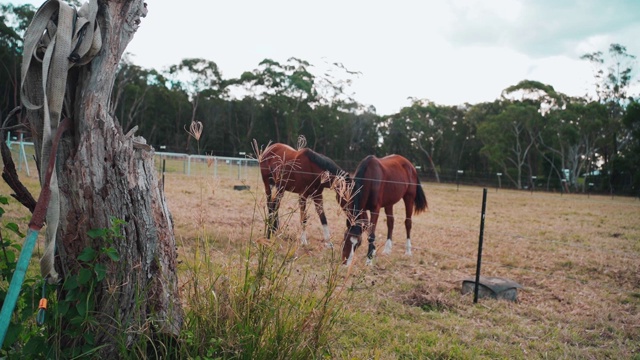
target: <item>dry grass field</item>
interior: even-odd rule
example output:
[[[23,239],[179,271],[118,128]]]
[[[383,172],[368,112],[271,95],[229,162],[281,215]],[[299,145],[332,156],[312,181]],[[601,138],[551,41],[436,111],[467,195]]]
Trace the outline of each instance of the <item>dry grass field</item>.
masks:
[[[342,284],[337,293],[345,302],[332,341],[330,358],[345,359],[640,359],[640,200],[633,198],[488,189],[485,224],[482,275],[508,278],[520,284],[516,302],[483,298],[475,305],[472,294],[461,295],[462,280],[475,275],[483,188],[423,183],[430,210],[414,217],[412,234],[413,256],[404,256],[404,210],[401,202],[395,206],[396,221],[393,253],[385,256],[379,250],[373,266],[364,265],[366,246],[358,248],[353,266],[341,268]],[[192,281],[186,271],[203,254],[195,254],[199,241],[206,239],[207,260],[231,268],[249,247],[262,240],[266,207],[263,188],[255,168],[245,169],[242,178],[233,167],[230,174],[219,173],[216,179],[207,172],[190,176],[177,172],[165,174],[165,192],[174,222],[183,282]],[[319,219],[311,207],[308,229],[310,246],[297,247],[300,230],[297,197],[287,193],[280,211],[281,229],[277,246],[307,278],[322,277],[332,265],[332,250],[324,248]],[[325,190],[325,207],[338,257],[346,219],[339,209],[332,191]],[[26,224],[29,218],[13,201],[5,216]],[[378,222],[377,245],[383,247],[386,231],[385,217]],[[233,185],[250,185],[250,190],[234,191]],[[0,190],[4,195],[10,192],[3,182]],[[35,182],[33,175],[24,182]]]
[[[567,358],[571,359],[640,358],[640,201],[636,198],[555,194],[551,193],[488,189],[485,224],[482,275],[508,278],[522,285],[516,302],[483,298],[475,305],[472,294],[461,296],[462,280],[475,275],[481,215],[482,188],[424,183],[430,210],[413,218],[413,257],[404,256],[404,210],[401,202],[395,206],[396,221],[393,253],[387,256],[379,254],[373,266],[364,265],[366,247],[359,248],[353,268],[344,268],[344,288],[349,298],[335,341],[333,357],[349,359],[475,358]],[[191,177],[169,173],[166,178],[167,199],[174,217],[180,255],[188,259],[194,240],[204,233],[212,240],[211,261],[225,263],[242,252],[246,245],[259,239],[263,233],[266,207],[263,188],[256,170],[243,181],[227,177]],[[281,209],[282,230],[279,236],[295,247],[296,265],[308,272],[322,274],[331,261],[330,251],[324,247],[318,218],[311,208],[308,229],[310,246],[296,247],[300,230],[297,197],[287,193]],[[345,218],[338,208],[333,191],[325,190],[325,206],[336,250],[341,244]],[[381,217],[377,230],[378,247],[383,246],[386,233],[385,217]],[[233,185],[250,185],[250,191],[234,191]]]

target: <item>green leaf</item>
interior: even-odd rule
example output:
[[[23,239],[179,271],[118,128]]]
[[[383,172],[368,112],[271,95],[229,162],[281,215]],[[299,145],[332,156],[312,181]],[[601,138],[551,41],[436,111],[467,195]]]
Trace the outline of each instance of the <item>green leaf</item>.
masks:
[[[7,251],[6,254],[6,260],[7,264],[15,263],[16,261],[16,254],[12,251]],[[5,260],[3,256],[1,259],[4,260]]]
[[[8,205],[8,198],[4,196],[0,196],[0,203],[6,205]]]
[[[5,212],[5,210],[4,209],[0,207],[0,218]]]
[[[70,308],[70,304],[68,301],[58,302],[58,307],[57,311],[59,315],[63,317],[66,315]]]
[[[15,343],[18,339],[23,330],[23,325],[19,324],[10,323],[8,327],[7,332],[5,336],[3,348],[7,348]]]
[[[20,232],[18,225],[14,223],[9,223],[5,225],[5,227],[15,233],[22,238],[26,237],[25,236],[22,232]]]
[[[81,294],[81,288],[76,286],[77,287],[73,289],[68,291],[65,297],[65,301],[71,302],[76,301],[80,298]]]
[[[75,317],[70,320],[70,324],[77,326],[82,325],[82,324],[84,321],[84,317],[78,316],[76,317]]]
[[[92,345],[96,344],[95,343],[95,337],[94,333],[90,332],[85,332],[83,335],[84,338],[87,344]]]
[[[69,276],[65,281],[63,287],[63,289],[68,290],[72,290],[77,288],[78,287],[78,283],[76,277],[74,276]]]
[[[81,285],[86,285],[91,281],[92,277],[93,274],[91,270],[86,268],[82,268],[79,272],[77,278],[78,284]]]
[[[78,257],[78,260],[82,261],[87,262],[93,261],[97,256],[97,252],[93,249],[88,247],[86,247]]]
[[[77,304],[76,308],[80,317],[85,318],[88,312],[88,309],[87,304],[85,301],[81,301]]]
[[[47,345],[43,336],[32,336],[27,342],[21,350],[22,352],[22,356],[25,356],[27,358],[43,358],[43,355],[47,349]]]
[[[113,261],[119,261],[119,255],[116,249],[111,247],[104,249],[104,253]]]
[[[97,281],[99,282],[101,281],[106,277],[107,269],[106,265],[99,263],[94,266],[94,269],[96,276]]]
[[[93,239],[99,238],[106,237],[107,233],[107,229],[92,229],[87,232],[87,234],[88,236]]]

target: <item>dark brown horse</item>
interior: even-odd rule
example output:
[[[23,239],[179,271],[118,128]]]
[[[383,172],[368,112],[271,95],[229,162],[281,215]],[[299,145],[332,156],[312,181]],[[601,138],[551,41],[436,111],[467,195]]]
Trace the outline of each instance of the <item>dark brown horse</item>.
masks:
[[[353,179],[352,195],[348,201],[342,201],[341,204],[347,213],[347,229],[345,233],[343,250],[342,255],[343,263],[350,264],[353,258],[355,250],[361,243],[362,234],[364,229],[369,228],[367,263],[369,264],[375,253],[375,231],[380,209],[384,208],[387,219],[388,234],[384,253],[390,253],[392,246],[392,233],[394,225],[393,205],[402,199],[405,205],[406,212],[405,225],[407,237],[406,246],[406,254],[411,256],[411,246],[410,233],[412,225],[412,214],[422,212],[428,208],[426,197],[419,180],[415,167],[405,158],[399,155],[390,155],[380,159],[371,155],[363,159],[358,166]],[[370,221],[366,212],[370,211]]]
[[[332,178],[347,175],[333,160],[308,148],[297,150],[285,144],[275,143],[267,147],[260,157],[260,170],[266,193],[268,208],[267,239],[278,229],[278,211],[280,203],[285,191],[299,194],[300,218],[302,228],[301,241],[302,245],[307,245],[306,226],[307,219],[306,208],[307,199],[312,199],[323,227],[324,239],[328,246],[332,246],[326,217],[324,212],[322,192],[326,188],[331,186]]]

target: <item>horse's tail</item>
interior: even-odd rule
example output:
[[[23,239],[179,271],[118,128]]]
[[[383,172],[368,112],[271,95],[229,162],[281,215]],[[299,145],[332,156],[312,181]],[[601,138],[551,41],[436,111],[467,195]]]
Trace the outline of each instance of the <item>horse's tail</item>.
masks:
[[[417,177],[416,184],[416,194],[414,204],[414,210],[416,214],[418,214],[428,209],[428,205],[425,193],[420,183],[419,177],[418,179]]]

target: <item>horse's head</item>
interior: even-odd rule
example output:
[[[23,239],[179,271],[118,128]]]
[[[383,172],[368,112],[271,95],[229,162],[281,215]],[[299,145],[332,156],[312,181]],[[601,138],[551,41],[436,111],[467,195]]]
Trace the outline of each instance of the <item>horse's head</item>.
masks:
[[[352,222],[347,218],[347,228],[345,232],[343,244],[342,256],[342,260],[343,264],[350,265],[351,262],[355,253],[356,248],[359,247],[362,241],[362,235],[363,229],[362,225],[356,222]]]

